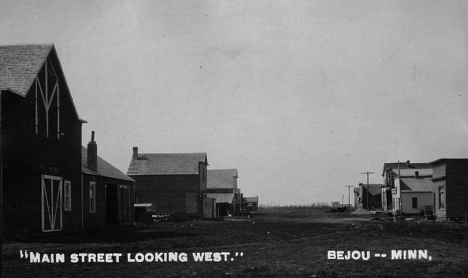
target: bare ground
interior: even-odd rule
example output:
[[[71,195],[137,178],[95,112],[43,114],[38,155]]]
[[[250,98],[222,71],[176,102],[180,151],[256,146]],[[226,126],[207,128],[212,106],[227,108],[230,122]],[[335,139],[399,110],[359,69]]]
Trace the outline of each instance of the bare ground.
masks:
[[[313,210],[279,211],[270,210],[249,220],[225,221],[197,221],[173,223],[160,223],[154,228],[117,227],[80,234],[50,234],[18,239],[7,239],[3,249],[3,277],[468,277],[468,223],[441,223],[430,221],[409,221],[403,222],[369,221],[370,215],[352,215],[345,213],[328,213]],[[187,253],[187,262],[128,262],[127,254],[134,259],[137,253],[161,253],[166,252]],[[69,256],[75,253],[123,253],[119,263],[91,262],[72,263]],[[65,263],[31,263],[28,259],[20,258],[20,250],[26,250],[43,254],[60,253],[65,255]],[[355,251],[370,251],[371,257],[367,260],[334,260],[326,258],[330,250]],[[426,250],[431,258],[391,260],[391,250]],[[195,261],[191,254],[201,252],[230,252],[220,261]],[[387,258],[375,257],[375,254],[387,254]]]

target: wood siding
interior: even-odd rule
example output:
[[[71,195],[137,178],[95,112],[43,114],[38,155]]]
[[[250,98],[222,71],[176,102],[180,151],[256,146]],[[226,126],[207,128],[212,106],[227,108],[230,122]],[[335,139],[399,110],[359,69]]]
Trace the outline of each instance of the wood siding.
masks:
[[[425,192],[412,191],[408,192],[403,192],[401,193],[402,209],[405,213],[410,214],[421,214],[423,206],[433,206],[433,196],[432,192]],[[417,198],[417,207],[413,209],[413,198]]]
[[[208,219],[213,219],[217,218],[216,209],[216,200],[212,198],[208,198],[204,197],[203,200],[203,218]]]
[[[440,164],[433,168],[433,179],[442,177],[446,175],[446,167],[445,162],[444,164]]]
[[[136,197],[139,203],[151,203],[156,206],[156,212],[174,213],[178,212],[185,213],[195,212],[197,215],[202,216],[202,207],[203,205],[201,200],[202,196],[203,188],[206,188],[206,177],[205,182],[201,182],[203,178],[199,175],[156,175],[152,176],[129,176],[136,181],[135,190]],[[193,202],[196,202],[196,211],[193,211]],[[192,197],[196,195],[196,199]],[[190,201],[189,203],[187,197]]]
[[[107,224],[130,224],[134,222],[134,182],[99,176],[84,174],[83,177],[83,192],[84,197],[83,201],[84,217],[84,227],[85,229],[102,227]],[[118,191],[120,185],[129,186],[129,194],[130,196],[128,213],[129,213],[127,222],[125,215],[122,215],[122,209],[120,209],[123,204],[118,192],[110,192],[111,190]],[[90,182],[94,182],[96,186],[96,207],[95,212],[90,212]],[[109,206],[112,206],[113,199],[116,201],[116,205],[113,209],[118,214],[114,216],[109,212]]]
[[[442,220],[446,220],[446,208],[441,209],[440,207],[439,196],[439,188],[443,187],[446,188],[446,181],[444,180],[433,181],[433,199],[435,208],[434,209],[436,218]]]
[[[447,173],[446,200],[446,204],[447,218],[465,217],[465,212],[468,212],[468,160],[449,160],[447,163]]]
[[[434,180],[433,185],[435,204],[435,211],[437,219],[446,220],[452,218],[465,218],[465,212],[468,212],[468,159],[447,159],[439,162],[434,165]],[[445,208],[440,209],[439,194],[439,188],[445,188]],[[446,177],[442,179],[437,178]]]
[[[38,104],[38,131],[36,135],[36,95],[35,86],[31,87],[25,98],[9,92],[1,92],[1,133],[2,145],[1,156],[3,164],[4,208],[4,222],[7,229],[20,232],[41,232],[41,175],[51,175],[60,177],[71,182],[72,207],[71,211],[63,211],[63,231],[81,229],[81,122],[78,118],[69,92],[62,74],[58,72],[60,91],[59,105],[61,110],[57,112],[57,103],[54,101],[50,108],[55,111],[49,114],[49,136],[47,136],[44,105],[41,100]],[[50,60],[56,69],[60,68],[55,55],[50,55]],[[38,77],[40,81],[45,83],[44,66],[39,73]],[[60,122],[60,135],[57,134],[57,121]]]

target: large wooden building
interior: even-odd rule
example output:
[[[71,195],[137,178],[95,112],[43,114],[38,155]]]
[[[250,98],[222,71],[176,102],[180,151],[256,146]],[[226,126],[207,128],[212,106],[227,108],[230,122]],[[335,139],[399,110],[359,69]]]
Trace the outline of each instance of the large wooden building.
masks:
[[[129,177],[97,155],[97,145],[94,139],[94,131],[91,140],[88,144],[87,148],[82,147],[83,192],[83,215],[85,228],[93,228],[106,225],[127,224],[132,224],[134,221],[134,180]]]
[[[430,163],[433,167],[433,175],[432,179],[433,183],[433,201],[435,208],[435,214],[437,219],[444,220],[460,218],[464,220],[468,213],[468,158],[441,158]]]
[[[135,203],[141,203],[150,204],[155,207],[157,212],[172,214],[177,213],[181,213],[190,214],[199,217],[203,217],[204,199],[204,193],[207,187],[207,170],[208,162],[206,153],[138,153],[138,148],[134,146],[132,157],[127,174],[136,181],[135,188]]]
[[[79,118],[55,49],[54,45],[19,45],[15,46],[0,46],[0,126],[1,182],[2,190],[4,226],[9,232],[49,232],[81,229],[83,223],[81,207],[81,126],[84,121]]]
[[[0,190],[3,203],[3,219],[4,229],[9,233],[24,233],[74,231],[102,226],[109,222],[128,223],[133,222],[133,187],[134,181],[97,156],[97,147],[94,141],[90,143],[90,154],[82,145],[82,124],[86,122],[79,118],[54,45],[16,45],[0,47]]]
[[[259,197],[258,196],[252,197],[244,197],[243,195],[242,200],[242,209],[248,211],[258,211],[258,201]]]

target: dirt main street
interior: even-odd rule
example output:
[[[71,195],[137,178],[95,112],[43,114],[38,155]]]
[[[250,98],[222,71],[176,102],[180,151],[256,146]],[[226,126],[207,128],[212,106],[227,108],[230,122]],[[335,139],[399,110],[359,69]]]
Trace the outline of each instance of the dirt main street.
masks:
[[[133,227],[117,227],[80,234],[50,234],[33,237],[10,238],[5,241],[3,251],[3,277],[468,277],[468,223],[440,223],[432,221],[407,221],[403,222],[369,221],[370,216],[357,216],[344,213],[329,213],[306,209],[292,211],[280,211],[268,210],[252,218],[233,221],[195,221],[172,223],[158,223],[156,227],[149,228]]]

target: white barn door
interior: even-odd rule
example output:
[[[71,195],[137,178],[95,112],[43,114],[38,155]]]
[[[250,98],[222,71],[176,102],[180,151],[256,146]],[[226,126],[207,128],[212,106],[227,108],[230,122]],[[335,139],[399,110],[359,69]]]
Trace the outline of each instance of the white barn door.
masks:
[[[62,178],[56,176],[42,175],[41,184],[42,184],[41,192],[42,190],[41,197],[42,209],[41,213],[42,221],[42,231],[45,232],[62,231]]]

